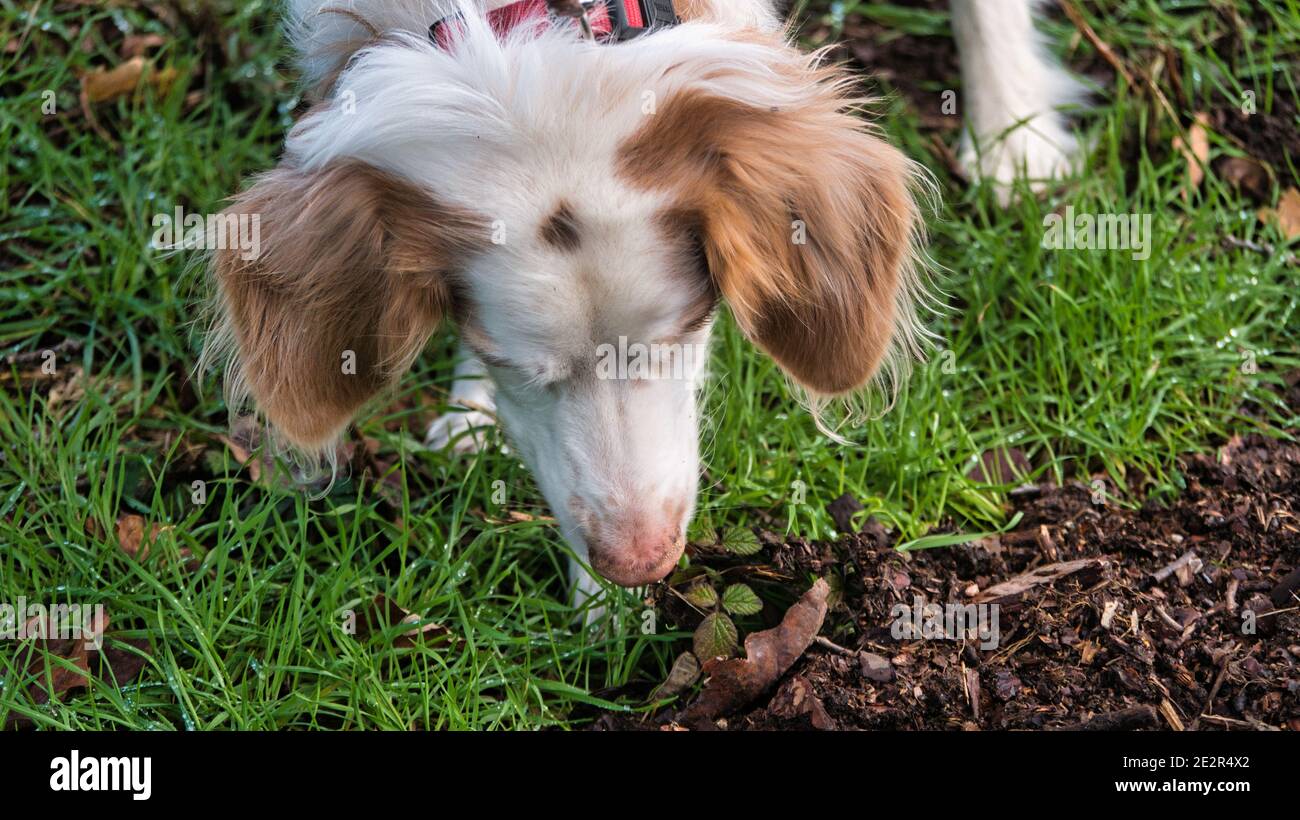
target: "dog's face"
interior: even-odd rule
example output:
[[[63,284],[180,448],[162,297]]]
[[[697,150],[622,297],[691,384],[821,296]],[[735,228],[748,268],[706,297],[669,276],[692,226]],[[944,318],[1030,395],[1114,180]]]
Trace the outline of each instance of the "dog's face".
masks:
[[[327,450],[362,405],[401,375],[444,315],[457,323],[462,339],[487,365],[497,388],[497,413],[570,540],[606,579],[634,586],[664,577],[680,557],[698,483],[697,396],[714,309],[725,300],[744,333],[815,397],[853,391],[871,378],[891,348],[913,341],[911,260],[917,221],[910,164],[848,111],[844,75],[768,37],[685,24],[617,47],[580,46],[557,34],[502,42],[472,27],[455,55],[409,39],[380,43],[354,56],[331,98],[293,129],[284,165],[259,180],[229,211],[260,214],[262,255],[252,261],[221,251],[213,263],[222,307],[216,340],[232,352],[234,400],[250,395],[282,437],[301,449]]]
[[[526,199],[517,218],[498,221],[499,241],[468,263],[460,278],[458,321],[461,339],[486,365],[496,388],[497,414],[508,437],[533,472],[567,539],[603,577],[624,585],[637,585],[663,578],[680,556],[695,497],[698,471],[696,391],[704,372],[708,337],[717,299],[697,232],[672,220],[661,195],[640,193],[615,176],[571,174],[558,167],[535,177],[531,192],[510,191],[512,199]],[[512,237],[511,223],[523,234]]]

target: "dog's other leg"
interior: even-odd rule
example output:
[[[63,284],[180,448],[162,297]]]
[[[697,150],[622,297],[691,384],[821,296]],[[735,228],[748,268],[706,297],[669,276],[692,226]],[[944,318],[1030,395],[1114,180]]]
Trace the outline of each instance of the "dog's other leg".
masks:
[[[1033,191],[1071,170],[1078,147],[1058,107],[1082,100],[1084,87],[1051,57],[1034,26],[1033,13],[1041,0],[952,0],[952,15],[964,89],[965,123],[958,159],[973,179],[991,180],[1003,205],[1011,199],[1012,182],[1020,176],[1030,181]]]
[[[494,386],[483,363],[462,343],[459,352],[459,361],[455,370],[448,412],[433,421],[426,435],[426,444],[432,449],[442,449],[451,444],[455,452],[466,453],[477,452],[486,445],[495,421]]]

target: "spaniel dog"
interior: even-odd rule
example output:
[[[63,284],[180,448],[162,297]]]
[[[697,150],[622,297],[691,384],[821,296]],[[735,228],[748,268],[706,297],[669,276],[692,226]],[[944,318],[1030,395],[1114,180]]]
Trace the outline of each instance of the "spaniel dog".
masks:
[[[926,343],[916,312],[925,295],[918,273],[923,173],[863,118],[852,73],[793,46],[769,0],[507,0],[291,0],[289,30],[314,104],[289,133],[280,165],[256,178],[225,213],[259,215],[260,253],[214,252],[216,318],[205,356],[226,363],[229,407],[253,403],[280,441],[300,452],[328,455],[356,413],[401,377],[443,319],[456,323],[462,348],[447,412],[427,431],[430,445],[473,449],[483,441],[475,430],[498,421],[535,478],[576,555],[578,590],[598,589],[587,568],[621,586],[643,585],[666,576],[679,561],[695,503],[699,471],[697,403],[712,325],[723,301],[746,337],[779,365],[811,404],[858,390],[881,374],[897,376]],[[1057,108],[1077,96],[1077,84],[1046,55],[1033,25],[1031,0],[953,0],[953,20],[964,73],[966,130],[959,156],[973,176],[989,179],[1003,197],[1016,177],[1045,180],[1068,168],[1076,146]]]

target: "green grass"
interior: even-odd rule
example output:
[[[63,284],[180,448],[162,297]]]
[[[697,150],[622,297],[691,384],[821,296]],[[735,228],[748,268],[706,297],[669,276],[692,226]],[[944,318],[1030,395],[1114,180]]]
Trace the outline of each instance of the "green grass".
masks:
[[[121,689],[103,680],[54,708],[33,705],[13,642],[0,643],[0,710],[51,728],[526,728],[567,724],[575,705],[605,702],[615,687],[660,681],[685,636],[642,633],[642,604],[623,593],[610,601],[614,623],[602,632],[579,630],[564,591],[565,546],[543,521],[491,525],[506,509],[543,513],[544,507],[524,468],[500,452],[463,460],[417,448],[422,427],[436,410],[409,400],[446,394],[451,372],[452,332],[439,335],[390,408],[360,422],[395,465],[402,511],[393,515],[370,484],[345,479],[323,500],[254,483],[214,437],[227,429],[226,412],[211,382],[196,396],[187,379],[196,357],[195,292],[185,258],[150,252],[151,215],[175,208],[211,213],[247,174],[271,167],[297,103],[268,3],[250,3],[166,25],[138,9],[0,0],[0,42],[20,41],[21,49],[0,53],[0,189],[0,353],[35,354],[73,338],[85,344],[61,357],[54,377],[33,377],[39,358],[7,367],[0,388],[0,600],[104,603],[116,637],[146,639],[148,661],[138,681]],[[997,445],[1019,447],[1049,480],[1108,475],[1120,504],[1179,488],[1175,456],[1237,432],[1295,428],[1272,388],[1300,363],[1300,274],[1282,256],[1226,247],[1225,237],[1281,246],[1285,240],[1255,218],[1255,207],[1211,174],[1190,202],[1179,197],[1185,164],[1169,143],[1197,110],[1237,109],[1245,89],[1255,92],[1260,113],[1296,109],[1300,3],[1265,0],[1234,17],[1228,3],[1108,0],[1080,5],[1100,36],[1132,64],[1148,70],[1179,112],[1176,123],[1141,89],[1106,86],[1079,122],[1093,143],[1086,170],[1048,196],[1001,208],[990,192],[951,181],[904,99],[890,98],[883,121],[891,136],[938,175],[945,199],[930,228],[949,309],[929,323],[945,340],[932,362],[918,367],[891,412],[846,433],[857,446],[836,446],[791,401],[779,373],[726,322],[717,337],[707,400],[702,518],[716,524],[758,525],[816,538],[834,535],[825,503],[847,491],[907,540],[939,531],[995,530],[1008,520],[1005,492],[965,478],[978,454]],[[122,30],[163,34],[156,60],[182,77],[164,98],[148,93],[96,107],[101,134],[80,114],[77,77],[88,68],[117,64]],[[1043,215],[1067,203],[1081,212],[1152,213],[1155,249],[1146,262],[1122,253],[1043,250]],[[343,615],[381,594],[449,629],[453,643],[394,649],[391,631],[358,640],[342,631]],[[166,526],[153,553],[140,563],[120,551],[111,532],[127,513]],[[871,16],[921,36],[945,33],[947,15],[875,4]],[[1091,47],[1064,21],[1045,26],[1069,60],[1091,60]],[[1241,152],[1228,138],[1212,136],[1212,158]],[[815,23],[844,17],[851,3],[830,16],[815,4],[804,14]],[[1283,187],[1296,184],[1297,169],[1272,157]],[[79,396],[65,384],[77,366],[85,372]],[[177,557],[183,548],[203,562],[194,573]],[[54,91],[57,114],[41,114],[45,90]],[[202,504],[191,497],[194,480],[206,482]],[[1243,372],[1244,354],[1253,355],[1259,372]]]

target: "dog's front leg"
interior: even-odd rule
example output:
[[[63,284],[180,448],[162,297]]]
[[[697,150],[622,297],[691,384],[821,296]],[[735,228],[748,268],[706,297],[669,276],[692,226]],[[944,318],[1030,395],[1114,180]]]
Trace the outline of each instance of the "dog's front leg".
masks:
[[[1034,26],[1033,13],[1040,0],[952,0],[952,19],[961,65],[965,124],[958,159],[971,176],[993,181],[999,200],[1005,204],[1010,199],[1012,182],[1020,176],[1030,181],[1034,191],[1072,169],[1078,145],[1058,107],[1082,100],[1084,93],[1081,84],[1051,57]]]
[[[448,410],[431,424],[426,435],[426,444],[433,449],[442,449],[450,445],[456,452],[467,453],[476,452],[486,446],[492,427],[496,425],[494,394],[495,388],[482,361],[462,343],[459,352],[459,361],[455,369]]]

